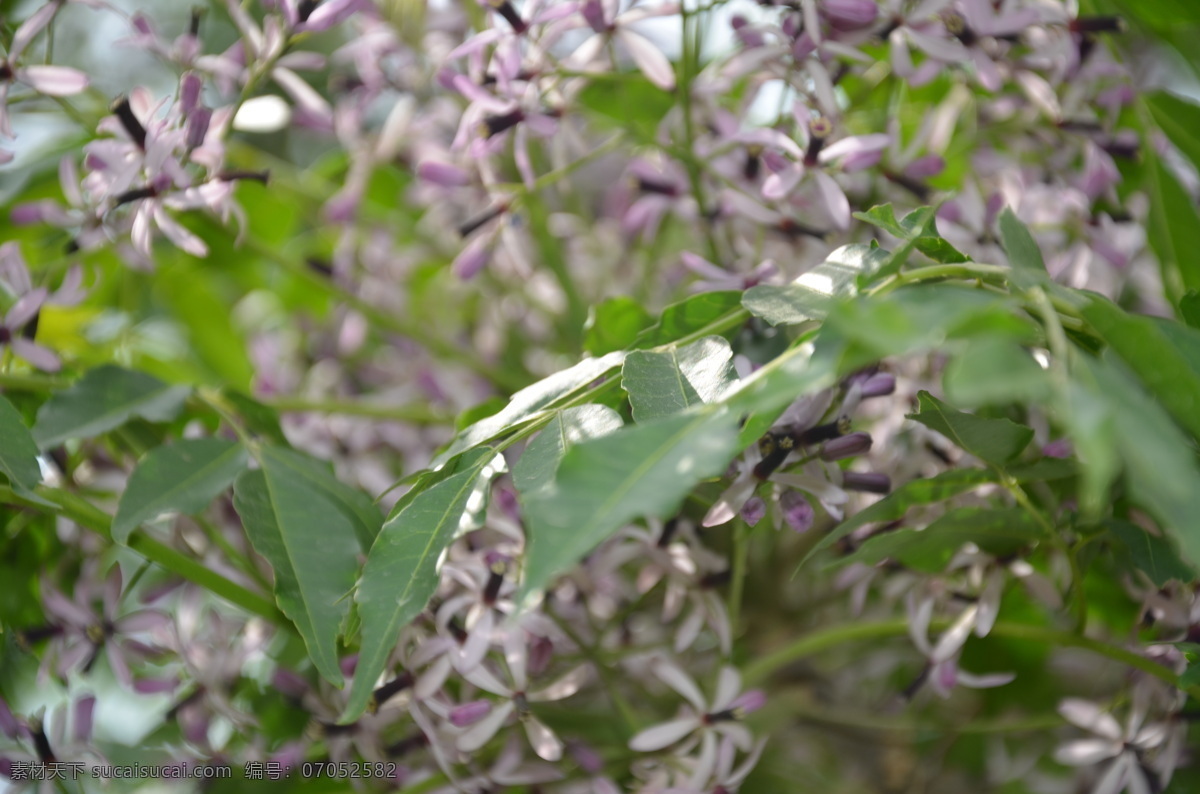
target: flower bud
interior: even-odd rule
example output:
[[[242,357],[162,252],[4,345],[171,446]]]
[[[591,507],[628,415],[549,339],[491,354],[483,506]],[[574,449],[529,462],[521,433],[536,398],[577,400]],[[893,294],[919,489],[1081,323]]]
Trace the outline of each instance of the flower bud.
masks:
[[[863,432],[855,432],[826,442],[822,447],[820,454],[821,459],[827,461],[835,461],[864,454],[870,450],[872,445],[872,440],[870,434]]]
[[[788,490],[783,493],[780,499],[784,519],[791,529],[798,533],[803,533],[811,528],[815,519],[814,509],[804,496],[795,491]]]
[[[891,395],[895,391],[896,383],[895,376],[889,373],[880,372],[872,375],[864,380],[861,385],[861,398],[864,399],[875,397]]]
[[[891,488],[890,477],[884,474],[876,473],[844,472],[842,486],[844,490],[884,494],[888,493]]]
[[[740,512],[741,517],[749,526],[753,527],[765,516],[766,510],[765,502],[759,496],[752,496],[743,506]]]
[[[487,700],[477,700],[458,706],[450,711],[449,720],[455,727],[464,727],[477,722],[491,712],[491,703]]]
[[[875,0],[825,0],[821,7],[822,11],[832,27],[839,30],[851,30],[868,26],[874,22],[878,14],[878,7]]]

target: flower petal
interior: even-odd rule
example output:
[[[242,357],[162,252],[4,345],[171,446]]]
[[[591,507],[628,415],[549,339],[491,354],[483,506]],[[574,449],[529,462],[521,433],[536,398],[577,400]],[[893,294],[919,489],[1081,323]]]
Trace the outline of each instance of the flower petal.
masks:
[[[675,72],[671,63],[659,48],[644,36],[622,27],[617,34],[637,66],[652,83],[666,91],[672,91],[675,87]]]
[[[650,727],[640,732],[631,739],[629,743],[630,749],[640,752],[653,752],[668,747],[688,735],[700,726],[699,718],[694,717],[674,720]]]

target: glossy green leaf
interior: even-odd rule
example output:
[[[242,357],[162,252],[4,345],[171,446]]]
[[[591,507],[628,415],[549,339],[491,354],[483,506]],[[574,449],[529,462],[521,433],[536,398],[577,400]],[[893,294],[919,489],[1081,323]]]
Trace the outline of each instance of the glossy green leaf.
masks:
[[[624,424],[619,414],[604,405],[588,404],[556,412],[550,421],[528,445],[513,467],[513,479],[518,492],[523,495],[532,494],[552,482],[563,457],[572,446],[585,441],[605,436],[621,428]]]
[[[459,529],[465,510],[481,476],[497,455],[492,448],[473,449],[463,457],[456,473],[423,491],[383,527],[370,551],[355,598],[361,622],[362,645],[348,701],[340,719],[344,723],[355,720],[367,708],[378,679],[384,672],[401,630],[424,609],[438,585],[438,560]]]
[[[1164,285],[1172,300],[1177,301],[1187,291],[1200,289],[1200,219],[1191,197],[1176,178],[1158,157],[1150,156],[1145,166],[1146,189],[1150,199],[1150,208],[1147,220],[1148,239],[1159,261]]]
[[[1157,519],[1163,527],[1174,532],[1187,559],[1193,563],[1200,560],[1200,525],[1195,521],[1200,512],[1200,468],[1192,447],[1158,402],[1141,388],[1134,377],[1118,361],[1080,356],[1081,366],[1072,373],[1077,389],[1100,406],[1101,425],[1109,431],[1098,440],[1071,437],[1077,447],[1088,442],[1088,449],[1101,448],[1116,459],[1111,465],[1123,464],[1134,500]],[[1095,463],[1084,456],[1080,453],[1087,465]],[[1076,409],[1079,403],[1074,401],[1069,408]]]
[[[118,427],[136,416],[152,421],[167,421],[175,417],[192,389],[188,386],[167,384],[149,375],[124,369],[113,365],[105,365],[89,371],[77,382],[67,389],[53,395],[39,410],[32,434],[39,447],[44,449],[74,438],[90,438]]]
[[[981,485],[995,481],[995,474],[985,469],[954,469],[929,478],[913,480],[897,488],[890,494],[841,523],[819,541],[801,560],[800,566],[816,553],[833,545],[860,527],[873,523],[884,523],[903,519],[912,507],[938,503],[969,491]]]
[[[38,452],[37,446],[25,425],[19,412],[5,397],[0,396],[0,470],[17,491],[28,494],[41,482],[41,471],[37,460]]]
[[[220,391],[221,398],[225,400],[234,408],[247,430],[279,446],[289,446],[281,427],[278,412],[274,409],[235,389],[225,388]]]
[[[353,586],[358,569],[357,557],[359,549],[352,525],[345,515],[304,477],[270,457],[263,457],[261,469],[242,472],[235,483],[234,504],[254,549],[270,563],[274,573],[276,599],[281,610],[296,626],[319,673],[337,687],[344,682],[338,659],[337,636],[350,604],[347,594]]]
[[[515,393],[507,405],[500,411],[469,426],[457,436],[447,449],[438,455],[434,462],[435,466],[443,464],[455,455],[499,436],[544,410],[554,407],[555,402],[592,383],[620,364],[625,354],[621,352],[614,352],[598,358],[587,359],[569,368],[562,370]]]
[[[1127,366],[1136,373],[1161,405],[1167,409],[1175,420],[1196,438],[1200,440],[1200,332],[1183,326],[1154,319],[1127,314],[1110,302],[1097,296],[1083,312],[1084,316]]]
[[[913,248],[939,263],[962,263],[970,260],[939,235],[936,228],[936,208],[926,207],[912,211],[901,220],[897,220],[890,203],[873,207],[866,212],[854,213],[854,217],[878,227],[904,243],[901,248],[887,258],[883,266],[884,272],[892,272],[905,262]]]
[[[715,291],[696,294],[666,307],[656,323],[638,334],[633,346],[637,349],[648,349],[670,343],[707,328],[740,307],[743,293],[736,291]]]
[[[1040,403],[1049,396],[1050,384],[1046,373],[1025,349],[1010,338],[986,336],[968,341],[963,350],[952,358],[943,375],[946,395],[952,402],[968,407],[1024,402]]]
[[[529,535],[521,599],[548,586],[555,577],[573,566],[592,549],[635,518],[643,516],[665,518],[675,514],[688,493],[701,480],[721,474],[737,451],[737,417],[729,411],[708,407],[647,424],[629,426],[607,436],[576,445],[565,455],[553,484],[529,497],[526,502]]]
[[[1132,565],[1146,574],[1157,587],[1163,587],[1168,581],[1176,579],[1186,584],[1192,582],[1196,577],[1195,570],[1182,559],[1174,545],[1168,538],[1152,534],[1141,527],[1120,519],[1109,519],[1104,522],[1107,528],[1126,551],[1128,556],[1117,555],[1119,559],[1126,559]]]
[[[291,449],[267,446],[262,448],[259,454],[264,463],[269,462],[275,469],[288,471],[291,476],[305,482],[310,489],[320,494],[330,504],[340,512],[353,528],[355,537],[364,553],[372,546],[383,522],[380,510],[365,493],[338,480],[328,464]]]
[[[606,299],[591,309],[584,330],[584,349],[592,355],[602,355],[630,347],[640,333],[654,322],[653,317],[637,301],[625,296],[617,296]]]
[[[935,262],[942,264],[957,264],[971,261],[971,259],[953,246],[950,242],[939,236],[924,236],[916,239],[914,245],[918,251]]]
[[[907,416],[940,433],[965,451],[998,468],[1003,468],[1023,451],[1032,439],[1034,434],[1031,428],[1017,424],[1007,419],[990,419],[959,411],[934,397],[927,390],[918,393],[919,412]]]
[[[741,304],[753,314],[764,319],[772,325],[793,324],[825,318],[834,300],[854,295],[859,277],[869,275],[879,269],[888,258],[888,251],[862,244],[851,244],[839,248],[832,252],[825,261],[786,286],[758,285],[747,290]]]
[[[835,566],[857,563],[871,565],[891,558],[922,573],[940,573],[963,544],[972,543],[984,551],[998,557],[1014,554],[1042,537],[1045,531],[1026,510],[1015,508],[990,509],[974,507],[953,509],[923,529],[904,528],[879,534],[868,539],[853,553],[836,561]]]
[[[1192,290],[1186,293],[1179,301],[1179,314],[1182,320],[1191,328],[1200,329],[1200,292]]]
[[[894,210],[891,203],[877,205],[864,212],[853,212],[853,217],[877,227],[900,240],[908,240],[911,235],[911,229],[903,227],[895,216]]]
[[[662,351],[633,351],[626,356],[622,369],[622,386],[628,392],[634,418],[638,422],[644,422],[676,414],[690,407],[718,399],[737,378],[731,363],[733,355],[729,343],[720,337],[710,336],[686,346]]]
[[[229,487],[246,467],[248,458],[244,446],[234,441],[215,438],[184,439],[152,450],[141,459],[131,475],[121,498],[111,527],[113,540],[124,545],[135,528],[165,512],[195,514],[204,510],[215,497]]]

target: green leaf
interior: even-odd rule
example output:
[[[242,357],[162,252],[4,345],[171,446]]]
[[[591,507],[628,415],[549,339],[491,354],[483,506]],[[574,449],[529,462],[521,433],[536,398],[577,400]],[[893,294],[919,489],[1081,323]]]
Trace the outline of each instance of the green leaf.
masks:
[[[67,389],[53,395],[39,410],[32,434],[39,447],[44,449],[73,438],[90,438],[118,427],[136,416],[152,421],[167,421],[175,417],[191,390],[189,386],[181,385],[171,386],[151,376],[112,365],[106,365],[89,371],[77,382]]]
[[[914,248],[936,262],[947,264],[967,262],[971,260],[938,234],[936,227],[936,208],[926,207],[912,211],[898,222],[890,203],[873,207],[866,212],[854,213],[854,217],[878,227],[905,243],[897,252],[887,257],[882,269],[888,273],[893,272],[906,261],[910,252]]]
[[[473,449],[462,457],[458,472],[422,492],[384,526],[370,552],[355,597],[361,624],[362,645],[347,704],[340,718],[341,723],[352,722],[367,708],[378,678],[385,670],[388,658],[394,649],[401,629],[420,614],[438,586],[438,559],[458,530],[469,499],[475,491],[480,477],[497,455],[492,448]]]
[[[41,471],[37,460],[38,449],[18,410],[4,397],[0,395],[0,472],[4,473],[16,491],[22,494],[31,493],[41,481]]]
[[[1149,154],[1145,168],[1146,186],[1150,201],[1147,229],[1149,241],[1160,263],[1164,287],[1172,301],[1178,301],[1186,291],[1200,290],[1200,218],[1190,196],[1158,157]]]
[[[435,458],[433,465],[438,467],[455,455],[497,437],[515,426],[536,416],[553,405],[557,401],[600,378],[622,362],[625,353],[615,352],[599,358],[587,359],[569,368],[562,370],[515,393],[507,405],[497,413],[474,423],[458,434],[448,447]]]
[[[285,447],[289,446],[281,427],[278,413],[272,408],[235,389],[226,388],[221,390],[220,396],[233,407],[249,431],[279,446]]]
[[[772,325],[801,323],[810,320],[824,320],[834,300],[855,295],[859,277],[869,275],[879,269],[888,257],[888,253],[881,248],[860,244],[850,244],[834,250],[824,262],[802,275],[790,284],[784,286],[758,285],[747,290],[742,299],[742,305],[753,314],[764,319]]]
[[[1028,286],[1045,278],[1047,274],[1046,267],[1039,247],[1027,228],[1017,217],[1010,207],[1006,207],[999,215],[999,225],[1001,241],[1014,272],[1013,277],[1018,286]]]
[[[1200,292],[1192,290],[1186,293],[1179,301],[1179,314],[1181,318],[1189,327],[1200,329]]]
[[[864,212],[853,212],[853,217],[877,227],[900,240],[910,239],[910,229],[901,226],[894,213],[891,203],[877,205]]]
[[[344,596],[353,588],[358,568],[358,548],[353,527],[345,515],[304,477],[264,455],[261,469],[242,472],[235,483],[234,506],[256,551],[271,564],[274,574],[276,599],[282,611],[296,625],[316,669],[327,680],[339,688],[344,680],[338,661],[337,636],[351,601]]]
[[[165,512],[192,514],[202,511],[215,497],[226,489],[246,467],[247,453],[242,445],[233,441],[215,438],[184,439],[152,450],[138,462],[120,499],[112,527],[113,540],[124,545],[135,528]]]
[[[1083,443],[1090,443],[1089,449],[1106,444],[1106,454],[1123,463],[1134,500],[1159,520],[1160,525],[1174,532],[1188,560],[1194,564],[1200,557],[1200,528],[1195,517],[1200,514],[1200,470],[1193,450],[1177,427],[1156,400],[1141,389],[1134,377],[1117,361],[1078,356],[1082,365],[1072,373],[1076,387],[1073,395],[1084,394],[1099,406],[1099,420],[1109,433],[1098,440],[1071,438],[1079,449]],[[1068,407],[1067,421],[1073,423],[1080,404],[1077,400]],[[1081,453],[1086,465],[1096,464]]]
[[[944,371],[944,384],[946,395],[951,401],[969,407],[1017,402],[1028,403],[1042,403],[1049,395],[1049,382],[1045,371],[1037,364],[1029,353],[1013,340],[1005,337],[987,336],[968,341],[962,352],[954,356]]]
[[[1142,380],[1154,396],[1194,438],[1200,439],[1200,332],[1181,325],[1127,314],[1107,300],[1096,295],[1083,311],[1083,315],[1113,350]]]
[[[1017,424],[1007,419],[989,419],[958,411],[934,397],[927,390],[918,393],[919,403],[919,412],[907,416],[940,433],[967,452],[996,467],[1002,469],[1027,447],[1034,434],[1031,428]]]
[[[1027,511],[1017,508],[990,509],[974,507],[953,509],[923,529],[904,528],[876,535],[868,539],[853,553],[834,562],[833,567],[853,563],[874,564],[891,558],[913,569],[928,573],[939,573],[965,543],[973,543],[985,552],[1000,557],[1016,553],[1044,535],[1044,530]]]
[[[513,480],[518,492],[524,495],[532,494],[552,482],[562,459],[572,446],[588,440],[605,436],[621,428],[624,424],[619,414],[606,406],[595,404],[588,404],[556,412],[551,420],[528,445],[513,467]]]
[[[732,350],[728,342],[721,337],[711,336],[681,348],[672,348],[664,352],[634,351],[626,356],[622,370],[622,385],[629,395],[634,418],[638,422],[645,422],[679,413],[689,407],[717,400],[737,378],[731,364]]]
[[[1196,167],[1200,169],[1200,105],[1164,91],[1158,91],[1145,95],[1143,98],[1155,121],[1171,141]]]
[[[1032,324],[1018,315],[1014,303],[1007,298],[971,289],[948,285],[923,285],[899,290],[880,297],[861,298],[838,306],[828,317],[823,335],[831,330],[848,343],[848,368],[854,369],[887,357],[941,347],[949,339],[964,339],[976,336],[998,336],[1020,341],[1035,339]]]
[[[904,518],[911,507],[938,503],[971,490],[983,484],[995,482],[995,475],[990,471],[983,469],[954,469],[929,478],[913,480],[895,489],[892,493],[843,522],[822,538],[801,560],[800,566],[818,552],[833,545],[852,532],[867,524],[890,522]]]
[[[607,436],[576,445],[565,455],[553,484],[529,497],[526,502],[529,530],[525,575],[520,599],[544,588],[559,574],[577,564],[580,558],[630,521],[643,516],[666,518],[677,512],[684,498],[699,481],[722,474],[737,450],[737,417],[728,411],[707,407],[647,424],[629,426]]]
[[[1157,587],[1163,587],[1168,581],[1176,579],[1186,584],[1192,582],[1196,577],[1195,571],[1179,555],[1175,547],[1168,538],[1152,534],[1144,529],[1127,521],[1116,519],[1109,519],[1104,522],[1106,527],[1127,551],[1129,556],[1118,555],[1118,559],[1125,559],[1135,567],[1145,573]]]
[[[340,513],[353,528],[355,537],[364,553],[372,546],[383,522],[379,508],[364,492],[343,483],[336,478],[330,465],[288,448],[266,446],[260,449],[259,455],[265,463],[269,461],[273,468],[288,471],[291,476],[306,483],[308,488],[319,494]]]
[[[178,266],[159,269],[153,283],[169,306],[173,317],[185,327],[188,339],[188,348],[215,377],[217,382],[244,389],[249,387],[254,371],[243,339],[234,326],[229,309],[232,302],[229,297],[220,294],[212,276],[200,267]]]
[[[591,309],[584,327],[584,349],[592,355],[601,355],[630,347],[640,333],[653,323],[653,318],[637,301],[625,296],[616,296],[605,300]]]
[[[638,334],[633,346],[637,349],[647,349],[671,343],[705,328],[728,315],[741,306],[742,295],[741,291],[715,291],[701,293],[689,297],[664,309],[660,318],[656,323]]]

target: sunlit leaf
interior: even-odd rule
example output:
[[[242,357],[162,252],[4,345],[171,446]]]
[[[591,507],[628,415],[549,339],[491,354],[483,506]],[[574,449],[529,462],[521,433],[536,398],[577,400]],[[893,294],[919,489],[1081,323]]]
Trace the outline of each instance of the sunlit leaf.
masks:
[[[855,295],[859,277],[873,273],[881,267],[888,258],[888,251],[862,244],[850,244],[837,249],[830,254],[825,261],[805,273],[790,284],[782,286],[758,285],[747,290],[742,300],[743,306],[754,315],[761,317],[772,325],[801,323],[810,320],[824,319],[835,300]]]
[[[633,351],[626,356],[622,369],[622,385],[628,393],[635,421],[644,422],[672,415],[693,406],[718,399],[737,378],[732,366],[732,348],[722,337],[710,336],[683,347],[661,351]]]
[[[607,435],[623,426],[620,415],[606,406],[590,404],[557,411],[550,421],[528,445],[513,467],[513,478],[516,488],[522,495],[534,493],[552,482],[562,459],[570,448],[576,444]]]
[[[526,501],[529,535],[522,598],[547,587],[556,576],[578,563],[583,556],[630,521],[641,516],[666,518],[677,512],[683,499],[699,481],[722,473],[737,450],[737,418],[728,411],[707,407],[651,423],[630,426],[601,438],[579,444],[570,449],[560,465],[553,484],[530,496]]]

